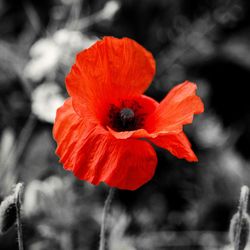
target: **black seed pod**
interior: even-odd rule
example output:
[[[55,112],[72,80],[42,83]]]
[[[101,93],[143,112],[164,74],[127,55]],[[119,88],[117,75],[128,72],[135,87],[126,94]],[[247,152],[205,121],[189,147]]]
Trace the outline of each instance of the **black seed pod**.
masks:
[[[3,200],[0,206],[0,234],[6,233],[15,223],[16,221],[16,203],[15,195],[10,195]]]

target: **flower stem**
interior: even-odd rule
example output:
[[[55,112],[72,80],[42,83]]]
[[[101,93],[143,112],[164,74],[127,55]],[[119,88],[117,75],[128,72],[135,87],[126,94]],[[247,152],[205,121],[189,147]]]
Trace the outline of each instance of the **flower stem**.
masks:
[[[236,230],[235,241],[235,250],[239,250],[240,248],[240,238],[242,229],[243,219],[244,214],[247,213],[247,208],[249,192],[249,188],[247,186],[243,186],[241,189],[241,192],[239,206],[238,213],[239,211],[239,221],[238,226]]]
[[[21,197],[23,186],[23,184],[19,183],[17,185],[15,189],[16,205],[16,211],[17,221],[16,219],[17,225],[18,243],[19,250],[24,250],[23,241],[22,225],[21,222]]]
[[[111,204],[114,194],[115,189],[111,188],[110,187],[108,195],[105,201],[103,212],[102,219],[101,228],[100,237],[100,241],[99,250],[105,250],[106,244],[106,229],[107,219],[108,217]]]

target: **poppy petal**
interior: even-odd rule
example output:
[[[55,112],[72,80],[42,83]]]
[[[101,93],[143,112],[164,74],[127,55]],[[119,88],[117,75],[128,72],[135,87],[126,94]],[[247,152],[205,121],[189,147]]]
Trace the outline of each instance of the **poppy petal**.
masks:
[[[111,136],[107,131],[100,127],[95,127],[82,142],[81,150],[78,152],[74,166],[73,172],[79,179],[88,181],[93,184],[97,185],[101,182],[105,182],[110,186],[122,189],[135,190],[147,182],[153,177],[157,163],[157,159],[156,154],[152,146],[148,142],[134,139],[126,140],[118,140]]]
[[[155,62],[151,53],[149,52],[136,42],[128,38],[119,39],[112,37],[106,37],[102,40],[97,42],[90,48],[81,52],[77,56],[76,61],[66,79],[66,84],[68,92],[73,99],[73,105],[77,113],[83,116],[85,115],[82,106],[87,105],[89,110],[93,112],[98,116],[102,114],[106,106],[113,100],[131,98],[131,97],[141,95],[148,87],[152,80],[155,73]]]
[[[145,125],[145,129],[150,133],[162,132],[163,133],[178,133],[182,131],[183,125],[187,124],[192,123],[194,114],[198,114],[204,112],[204,107],[203,103],[200,98],[195,93],[197,88],[196,84],[187,81],[183,83],[178,85],[172,89],[159,105],[155,112],[149,116],[147,120]]]
[[[79,137],[83,138],[88,132],[91,126],[86,124],[85,119],[82,119],[74,110],[72,104],[72,98],[68,98],[65,102],[63,106],[58,109],[53,130],[53,135],[58,145],[56,150],[56,154],[60,157],[60,162],[63,162],[64,168],[68,170],[72,170],[74,165],[73,163],[75,160],[76,155],[79,149]]]
[[[157,138],[150,138],[150,141],[154,143],[154,144],[167,150],[171,152],[172,154],[178,158],[183,159],[183,158],[191,162],[197,162],[198,160],[191,148],[191,144],[188,139],[184,133],[185,132],[181,132],[177,134],[171,134],[155,137]]]
[[[61,162],[66,170],[71,170],[80,179],[86,180],[93,184],[97,185],[101,182],[105,182],[110,186],[122,189],[135,190],[147,182],[153,177],[157,163],[157,159],[156,154],[153,148],[148,142],[134,139],[126,140],[117,140],[107,131],[103,128],[93,123],[86,123],[84,119],[77,114],[73,108],[71,98],[67,99],[62,107],[58,109],[55,124],[53,129],[53,133],[58,145],[56,152],[59,157]]]

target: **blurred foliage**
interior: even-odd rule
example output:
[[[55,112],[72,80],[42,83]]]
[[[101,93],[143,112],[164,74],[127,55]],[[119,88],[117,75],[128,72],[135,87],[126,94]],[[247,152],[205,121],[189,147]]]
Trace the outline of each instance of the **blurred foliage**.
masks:
[[[87,47],[104,35],[133,38],[153,53],[157,62],[157,74],[147,94],[160,101],[174,85],[187,79],[196,82],[198,86],[198,93],[205,102],[205,113],[196,118],[193,125],[185,128],[200,162],[191,164],[174,158],[164,150],[157,149],[159,163],[154,179],[135,192],[118,190],[115,197],[110,225],[109,245],[111,250],[184,249],[230,249],[227,234],[231,216],[234,214],[241,185],[250,185],[250,107],[248,85],[250,81],[250,17],[250,3],[245,0],[194,0],[190,1],[180,0],[52,0],[0,0],[0,201],[9,193],[13,185],[18,181],[24,182],[26,186],[23,205],[25,250],[49,250],[97,249],[102,208],[108,188],[104,185],[95,187],[75,179],[71,173],[64,171],[54,153],[55,145],[51,133],[55,110],[67,96],[64,83],[64,79],[78,51]],[[0,237],[0,250],[17,249],[15,228]]]

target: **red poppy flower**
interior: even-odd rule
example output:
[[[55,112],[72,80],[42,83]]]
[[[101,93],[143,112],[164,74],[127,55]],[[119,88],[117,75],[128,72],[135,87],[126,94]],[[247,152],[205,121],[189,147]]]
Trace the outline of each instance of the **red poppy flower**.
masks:
[[[158,103],[153,99],[142,94],[148,87],[152,80],[155,73],[155,61],[151,54],[136,42],[127,38],[119,39],[111,37],[105,37],[104,39],[95,43],[92,47],[79,53],[76,57],[76,61],[66,79],[66,85],[70,98],[67,99],[62,107],[58,109],[53,131],[54,137],[58,145],[56,152],[65,169],[71,171],[80,179],[85,180],[96,185],[103,181],[113,187],[124,189],[135,190],[148,181],[153,177],[157,163],[157,157],[151,143],[168,150],[175,156],[190,161],[197,161],[197,157],[191,149],[191,145],[183,131],[183,125],[191,123],[194,115],[203,112],[204,108],[201,99],[195,94],[196,88],[195,84],[187,81],[173,88],[162,102]]]

